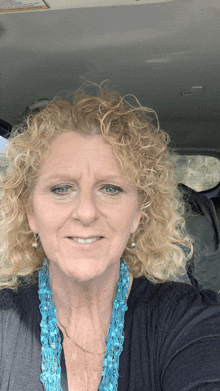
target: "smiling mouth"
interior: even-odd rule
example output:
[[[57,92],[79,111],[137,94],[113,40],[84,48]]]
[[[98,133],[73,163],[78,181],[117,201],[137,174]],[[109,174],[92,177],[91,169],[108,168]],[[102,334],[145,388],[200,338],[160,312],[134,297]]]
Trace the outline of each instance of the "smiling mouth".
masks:
[[[101,237],[97,237],[85,239],[76,237],[69,237],[69,239],[70,239],[83,244],[88,243],[88,244],[91,243],[95,242],[103,238],[104,237],[99,236]]]

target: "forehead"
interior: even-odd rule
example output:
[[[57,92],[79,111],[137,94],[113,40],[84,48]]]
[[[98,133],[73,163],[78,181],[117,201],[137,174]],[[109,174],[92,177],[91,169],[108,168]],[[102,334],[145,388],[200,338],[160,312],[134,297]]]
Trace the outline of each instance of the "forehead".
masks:
[[[119,175],[121,175],[120,165],[116,158],[112,149],[111,145],[105,143],[103,138],[101,135],[85,136],[80,135],[74,132],[67,132],[56,137],[51,144],[50,151],[41,168],[40,173],[44,173],[48,171],[59,171],[64,169],[69,170],[79,171],[85,169],[92,171],[104,172],[108,173],[109,172]]]

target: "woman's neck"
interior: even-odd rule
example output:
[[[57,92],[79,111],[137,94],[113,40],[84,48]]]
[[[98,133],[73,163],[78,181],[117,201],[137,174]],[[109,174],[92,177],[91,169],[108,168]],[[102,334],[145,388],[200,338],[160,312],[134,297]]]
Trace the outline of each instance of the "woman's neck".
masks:
[[[99,340],[102,345],[102,349],[107,334],[110,323],[112,310],[112,303],[117,291],[117,287],[120,273],[120,265],[119,263],[102,276],[91,281],[81,282],[75,281],[70,277],[66,275],[51,263],[49,266],[50,283],[57,312],[58,325],[67,337],[74,341],[81,346],[90,351]],[[133,278],[130,274],[130,291]]]

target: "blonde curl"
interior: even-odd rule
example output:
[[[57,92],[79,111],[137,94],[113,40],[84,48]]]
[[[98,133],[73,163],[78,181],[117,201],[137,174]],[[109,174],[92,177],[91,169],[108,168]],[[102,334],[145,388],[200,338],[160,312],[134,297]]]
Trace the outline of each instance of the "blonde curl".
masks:
[[[156,113],[151,109],[142,106],[134,96],[130,95],[123,97],[101,85],[96,95],[88,95],[81,89],[76,92],[71,100],[65,100],[56,96],[46,107],[36,114],[31,114],[24,123],[14,128],[7,147],[6,156],[8,166],[6,172],[1,177],[1,197],[0,254],[0,288],[6,288],[17,289],[19,285],[36,283],[38,276],[37,272],[42,265],[45,254],[41,245],[37,250],[32,247],[33,235],[29,227],[26,213],[29,198],[34,188],[42,162],[49,155],[51,142],[60,134],[73,131],[87,137],[97,134],[102,135],[106,143],[110,144],[120,164],[123,176],[137,188],[142,217],[135,235],[136,248],[131,248],[129,240],[123,254],[133,276],[137,278],[144,276],[154,283],[161,283],[169,280],[171,275],[185,274],[186,270],[186,263],[192,252],[192,242],[185,232],[183,215],[183,204],[173,177],[173,168],[168,159],[169,154],[168,149],[169,136],[159,128],[159,123]],[[153,125],[152,113],[157,123]],[[132,98],[135,104],[129,103]]]

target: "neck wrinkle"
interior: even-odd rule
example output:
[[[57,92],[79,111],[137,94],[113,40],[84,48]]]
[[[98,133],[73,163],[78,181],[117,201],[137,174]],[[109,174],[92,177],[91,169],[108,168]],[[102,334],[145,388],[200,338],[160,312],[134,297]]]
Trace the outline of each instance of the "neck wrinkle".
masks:
[[[97,335],[99,339],[106,338],[111,319],[112,308],[112,304],[117,291],[120,269],[114,269],[110,274],[110,278],[102,280],[100,278],[96,285],[94,281],[89,285],[77,285],[77,283],[69,280],[62,279],[62,274],[60,275],[54,274],[50,269],[50,283],[57,312],[57,318],[66,330],[68,335],[80,345],[80,336],[84,335],[86,339],[94,340],[95,342]]]

